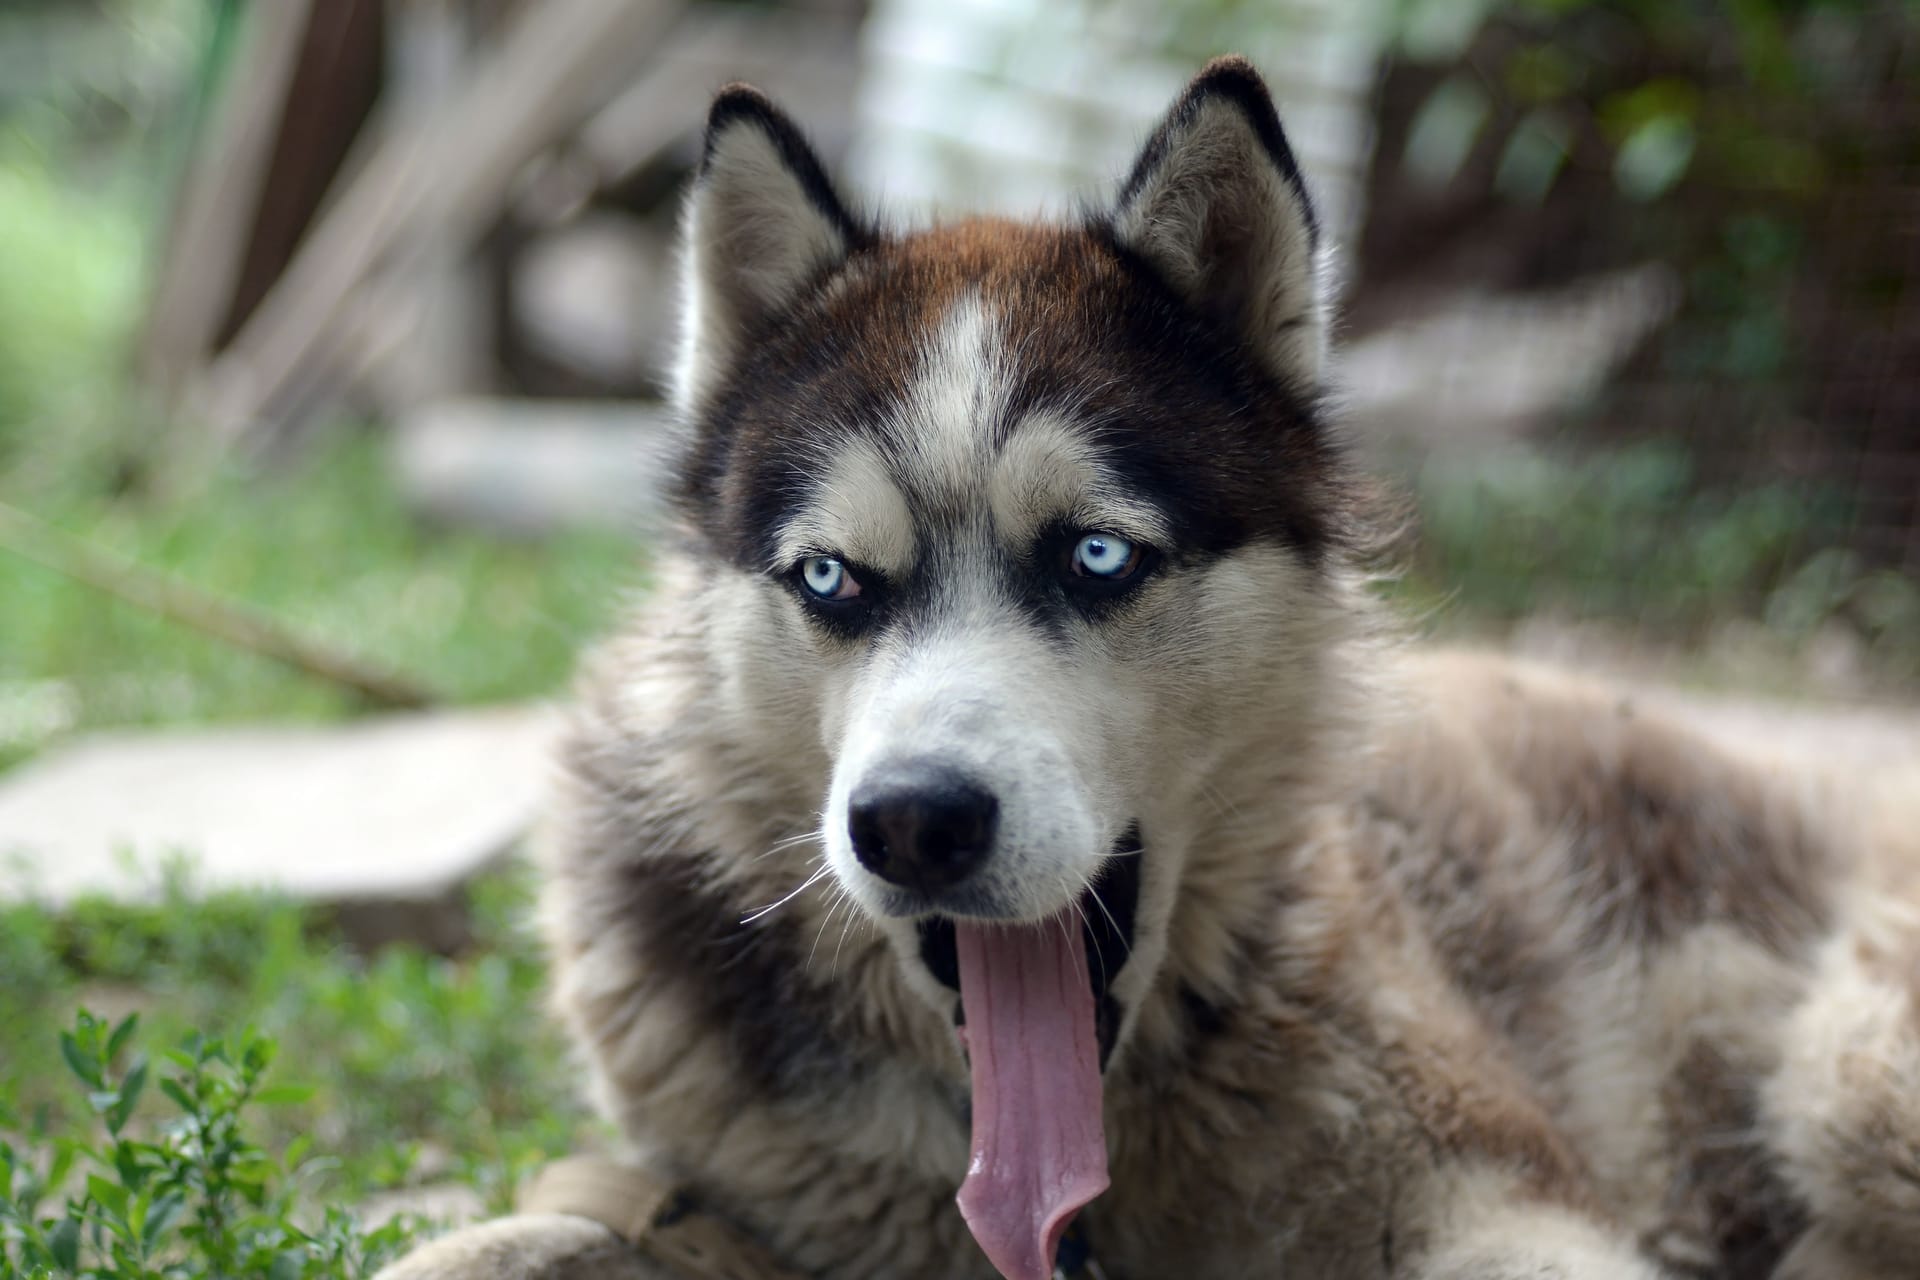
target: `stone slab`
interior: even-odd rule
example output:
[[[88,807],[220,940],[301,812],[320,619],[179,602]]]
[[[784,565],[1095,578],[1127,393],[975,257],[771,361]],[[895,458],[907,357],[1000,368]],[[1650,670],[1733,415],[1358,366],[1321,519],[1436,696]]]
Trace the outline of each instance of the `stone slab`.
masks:
[[[580,525],[645,531],[660,524],[664,485],[674,441],[664,410],[643,404],[459,398],[429,402],[401,419],[394,432],[392,458],[401,487],[415,507],[437,520],[478,526],[516,536],[537,536]]]
[[[262,888],[317,902],[392,904],[439,901],[507,854],[527,831],[544,790],[559,713],[547,708],[510,708],[375,717],[345,725],[116,732],[81,739],[0,779],[0,896],[28,896],[57,905],[92,892],[133,900],[154,894],[166,859],[184,854],[200,889]]]

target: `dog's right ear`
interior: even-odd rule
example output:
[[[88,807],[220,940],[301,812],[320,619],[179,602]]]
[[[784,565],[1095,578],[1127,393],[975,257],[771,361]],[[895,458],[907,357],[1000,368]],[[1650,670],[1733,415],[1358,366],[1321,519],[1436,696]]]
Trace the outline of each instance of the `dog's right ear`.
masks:
[[[685,217],[681,346],[675,376],[675,400],[684,413],[697,411],[740,356],[747,334],[791,303],[807,283],[871,239],[871,234],[846,211],[817,157],[793,122],[757,89],[736,83],[723,89],[714,100],[707,121],[702,158]]]
[[[1329,310],[1319,221],[1265,83],[1245,58],[1216,58],[1194,79],[1143,148],[1108,217],[1115,240],[1153,266],[1166,282],[1195,306],[1222,318],[1272,370],[1304,390],[1318,387],[1325,359]]]

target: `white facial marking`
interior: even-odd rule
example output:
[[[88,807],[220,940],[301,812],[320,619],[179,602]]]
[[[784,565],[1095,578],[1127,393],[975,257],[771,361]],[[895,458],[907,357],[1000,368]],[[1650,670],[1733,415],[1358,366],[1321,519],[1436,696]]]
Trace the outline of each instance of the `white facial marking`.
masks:
[[[1001,529],[987,489],[995,473],[992,434],[1001,423],[1012,374],[1000,329],[977,294],[964,296],[940,324],[893,422],[903,486],[915,500],[963,513],[939,543],[940,554],[915,569],[942,574],[911,627],[871,642],[839,716],[830,718],[828,746],[837,755],[827,815],[828,853],[835,871],[863,905],[883,918],[902,896],[858,865],[847,829],[847,799],[865,777],[906,762],[933,760],[957,769],[995,795],[1000,813],[997,842],[986,866],[966,887],[980,912],[1036,920],[1067,909],[1131,819],[1122,793],[1109,794],[1098,747],[1100,708],[1087,694],[1086,658],[1077,663],[1056,651],[1009,598],[1003,584],[1005,564],[1036,521],[1027,517]],[[880,505],[904,517],[906,497],[889,483]]]
[[[1158,510],[1128,494],[1101,464],[1088,432],[1059,413],[1042,410],[1024,418],[1006,442],[992,466],[987,497],[998,529],[1010,546],[1028,543],[1049,524],[1060,523],[1074,528],[1111,530],[1152,545],[1164,545],[1170,534]]]
[[[902,477],[913,494],[967,497],[977,492],[992,434],[1003,418],[1011,379],[1003,332],[980,297],[970,292],[962,297],[943,320],[923,355],[923,364],[891,428],[902,455]]]
[[[831,552],[841,558],[901,577],[911,568],[917,551],[914,525],[907,504],[876,445],[865,437],[849,436],[840,441],[816,483],[812,501],[779,533],[777,554],[782,563],[793,563],[811,554]]]
[[[779,536],[807,581],[810,556],[875,567],[913,588],[895,616],[881,585],[874,631],[817,652],[818,668],[801,674],[820,698],[819,747],[833,763],[822,830],[833,875],[891,942],[913,987],[944,1011],[952,999],[921,963],[912,915],[930,910],[1034,921],[1070,913],[1127,828],[1139,823],[1148,842],[1131,955],[1110,987],[1126,1012],[1122,1041],[1166,954],[1177,885],[1198,814],[1214,815],[1218,803],[1197,798],[1199,777],[1219,765],[1222,739],[1256,738],[1287,718],[1244,697],[1245,675],[1301,640],[1299,562],[1281,547],[1253,547],[1193,570],[1170,606],[1148,602],[1113,619],[1083,619],[1064,604],[1058,626],[1038,626],[1014,575],[1038,570],[1124,576],[1144,546],[1172,549],[1168,520],[1102,462],[1098,424],[1075,421],[1069,407],[1037,410],[1012,425],[998,445],[1017,365],[1003,330],[979,296],[965,295],[937,327],[880,443],[849,434],[835,439],[813,499]],[[917,898],[861,866],[848,831],[849,799],[862,782],[911,764],[948,767],[994,795],[1000,815],[994,847],[979,872],[937,899]],[[1064,525],[1077,533],[1070,560],[1043,568],[1029,555],[1041,534]],[[827,588],[834,569],[821,563],[815,589]]]

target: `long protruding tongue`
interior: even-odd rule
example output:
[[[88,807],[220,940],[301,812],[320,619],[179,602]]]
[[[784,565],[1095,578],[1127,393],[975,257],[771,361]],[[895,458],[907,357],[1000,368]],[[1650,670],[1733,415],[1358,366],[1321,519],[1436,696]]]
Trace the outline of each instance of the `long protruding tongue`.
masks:
[[[989,1259],[1007,1280],[1050,1280],[1059,1241],[1075,1214],[1109,1186],[1102,1116],[1102,1091],[1094,1007],[1083,936],[1076,920],[1066,917],[1031,925],[956,924],[956,945],[972,1083],[972,1154],[968,1174],[957,1196],[962,1216]]]

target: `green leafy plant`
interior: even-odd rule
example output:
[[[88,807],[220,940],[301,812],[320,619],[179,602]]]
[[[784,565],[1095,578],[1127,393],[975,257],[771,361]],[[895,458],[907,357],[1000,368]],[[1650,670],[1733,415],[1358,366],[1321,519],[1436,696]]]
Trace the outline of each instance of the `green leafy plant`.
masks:
[[[348,1213],[328,1207],[315,1222],[300,1202],[301,1183],[327,1162],[309,1157],[310,1143],[297,1138],[277,1157],[259,1145],[248,1125],[254,1110],[304,1102],[312,1090],[265,1082],[276,1053],[274,1040],[246,1031],[229,1042],[195,1033],[164,1056],[157,1078],[147,1057],[134,1053],[138,1015],[110,1024],[83,1010],[58,1040],[64,1063],[83,1091],[98,1128],[82,1136],[48,1136],[43,1121],[33,1126],[23,1147],[0,1139],[0,1276],[72,1276],[79,1280],[217,1280],[264,1277],[270,1280],[312,1280],[368,1274],[409,1242],[418,1223],[402,1217],[366,1230]],[[171,1111],[145,1124],[135,1122],[151,1078]],[[18,1125],[0,1115],[0,1132]]]
[[[57,909],[27,901],[0,908],[0,1114],[39,1118],[46,1132],[63,1135],[93,1121],[90,1111],[64,1082],[71,1072],[57,1045],[78,1007],[142,1013],[145,1033],[157,1045],[220,1037],[233,1046],[248,1026],[278,1042],[283,1058],[300,1062],[312,1096],[263,1108],[251,1125],[261,1145],[277,1150],[307,1135],[324,1135],[326,1163],[309,1169],[303,1191],[309,1198],[348,1202],[425,1182],[465,1182],[492,1208],[505,1209],[526,1170],[586,1139],[588,1124],[558,1030],[542,1014],[545,966],[524,924],[532,889],[523,871],[497,873],[474,885],[468,902],[472,941],[457,955],[441,955],[404,943],[359,950],[329,912],[255,893],[201,893],[178,867],[160,882],[154,901],[126,903],[86,898]]]

